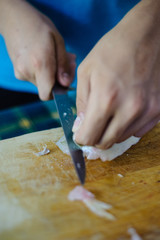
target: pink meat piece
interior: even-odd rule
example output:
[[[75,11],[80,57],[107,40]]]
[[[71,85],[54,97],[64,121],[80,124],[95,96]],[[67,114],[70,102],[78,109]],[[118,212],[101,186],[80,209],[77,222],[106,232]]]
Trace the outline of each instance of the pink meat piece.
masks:
[[[98,216],[103,217],[109,220],[115,220],[115,217],[110,213],[106,211],[112,207],[111,205],[100,201],[95,199],[95,198],[94,194],[91,193],[81,186],[76,186],[68,195],[68,199],[71,201],[78,200],[82,201],[90,211],[91,211]]]
[[[83,201],[85,200],[89,200],[94,198],[94,194],[92,194],[92,193],[88,191],[84,188],[81,186],[77,186],[69,193],[68,198],[70,201],[79,200]]]

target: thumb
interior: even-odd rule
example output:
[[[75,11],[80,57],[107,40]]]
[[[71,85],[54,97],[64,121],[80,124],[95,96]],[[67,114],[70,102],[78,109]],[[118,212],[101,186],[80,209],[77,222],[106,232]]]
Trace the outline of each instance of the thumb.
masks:
[[[66,51],[64,41],[62,37],[58,35],[55,40],[56,41],[56,45],[57,63],[57,75],[58,81],[61,85],[66,87],[70,85],[74,78],[74,76],[76,65],[75,61],[76,57],[74,54],[68,53]]]
[[[84,119],[84,113],[82,112],[80,112],[76,118],[73,125],[72,129],[73,133],[74,133],[79,130],[80,126],[81,126]]]

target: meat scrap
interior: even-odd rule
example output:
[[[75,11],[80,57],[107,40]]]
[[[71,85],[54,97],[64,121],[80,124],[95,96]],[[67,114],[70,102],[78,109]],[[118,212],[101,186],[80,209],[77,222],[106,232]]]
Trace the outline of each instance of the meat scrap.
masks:
[[[115,218],[112,214],[107,212],[106,210],[111,209],[112,207],[111,205],[100,201],[96,200],[94,194],[93,194],[85,189],[85,188],[81,186],[77,186],[68,194],[68,198],[71,202],[72,201],[78,200],[83,202],[92,212],[101,217],[103,217],[110,220],[115,220]]]
[[[33,153],[37,156],[42,156],[50,153],[50,150],[46,148],[48,147],[46,146],[47,145],[43,146],[43,150],[37,153]]]
[[[117,175],[121,178],[125,177],[122,175],[123,174],[118,173]]]
[[[141,240],[143,239],[139,236],[134,228],[130,228],[129,227],[128,232],[131,236],[131,240]]]

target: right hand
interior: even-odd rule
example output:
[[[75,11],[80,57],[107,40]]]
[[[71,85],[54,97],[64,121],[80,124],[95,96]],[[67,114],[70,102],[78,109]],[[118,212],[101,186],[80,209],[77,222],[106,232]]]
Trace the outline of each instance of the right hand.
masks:
[[[75,54],[67,53],[65,49],[64,41],[60,34],[52,22],[45,16],[33,7],[24,1],[14,1],[12,0],[7,2],[8,18],[6,22],[5,27],[2,32],[6,42],[7,48],[13,64],[14,70],[15,75],[17,79],[30,81],[37,86],[39,94],[40,100],[49,100],[51,97],[51,92],[56,80],[63,86],[69,86],[72,81],[73,80],[76,66],[75,61]]]
[[[78,70],[77,103],[77,109],[78,117],[73,127],[76,142],[83,145],[89,145],[98,147],[104,149],[110,148],[115,143],[121,142],[133,135],[138,137],[142,137],[147,132],[155,126],[160,119],[160,38],[160,27],[159,29],[160,17],[159,13],[160,5],[160,1],[147,1],[141,1],[122,19],[120,23],[109,32],[103,36],[84,60],[81,64]]]

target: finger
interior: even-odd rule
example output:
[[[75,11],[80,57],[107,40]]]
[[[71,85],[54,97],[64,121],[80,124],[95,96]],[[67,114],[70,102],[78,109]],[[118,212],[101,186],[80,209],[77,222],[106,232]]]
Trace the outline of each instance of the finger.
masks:
[[[73,80],[75,76],[76,64],[76,55],[71,53],[68,53],[67,51],[67,56],[69,63],[70,70],[70,74],[71,80]]]
[[[77,89],[77,96],[76,100],[77,112],[77,117],[73,125],[72,131],[75,133],[80,127],[84,119],[84,113],[85,113],[88,100],[90,86],[89,85],[89,79],[87,79],[87,75],[85,73],[84,75],[85,69],[82,72],[81,68],[82,64],[81,64],[78,69],[78,73],[77,80],[78,78]]]
[[[148,129],[144,126],[146,126],[152,122],[153,122],[153,125],[155,121],[156,122],[158,118],[159,120],[159,109],[158,105],[155,101],[155,99],[150,99],[150,101],[147,106],[145,110],[139,117],[140,118],[135,119],[135,121],[130,124],[126,130],[118,140],[118,142],[123,141],[130,137],[130,136],[135,135],[135,134],[145,127],[145,129]]]
[[[85,115],[84,120],[79,129],[76,133],[75,136],[76,141],[81,144],[86,145],[94,145],[98,142],[101,137],[103,132],[111,117],[114,113],[115,107],[115,101],[114,103],[115,97],[115,92],[111,90],[108,94],[106,92],[104,95],[100,86],[97,86],[96,89],[92,90],[90,94],[86,111]]]
[[[37,72],[36,70],[35,76],[36,80],[36,84],[38,89],[40,99],[44,101],[48,100],[52,98],[52,89],[55,83],[56,67],[56,60],[54,56],[52,54],[52,57],[50,57],[42,62],[41,61],[41,66]]]
[[[90,87],[89,77],[86,71],[84,66],[83,68],[83,63],[80,63],[82,64],[78,67],[77,78],[77,95],[76,99],[77,115],[79,115],[81,113],[85,113],[88,100],[89,97]]]
[[[157,124],[160,119],[160,116],[159,116],[153,120],[149,122],[142,128],[137,131],[134,135],[134,136],[138,137],[142,137],[144,135],[149,131]]]
[[[67,87],[68,86],[70,85],[73,80],[74,76],[73,72],[75,71],[75,55],[67,54],[65,47],[64,41],[60,35],[58,33],[55,37],[56,54],[57,62],[57,77],[60,84]]]
[[[125,105],[121,105],[121,107],[117,108],[117,109],[113,118],[108,127],[105,131],[102,138],[98,144],[97,146],[100,148],[105,149],[109,148],[110,147],[115,143],[117,142],[120,137],[123,133],[134,120],[135,119],[141,114],[142,109],[142,105],[139,104],[134,102],[135,101],[131,100],[127,102],[126,103]],[[132,108],[132,112],[131,110]]]
[[[80,127],[84,119],[84,113],[82,112],[80,112],[74,122],[72,129],[72,130],[74,134],[77,130],[78,132],[78,130]]]

